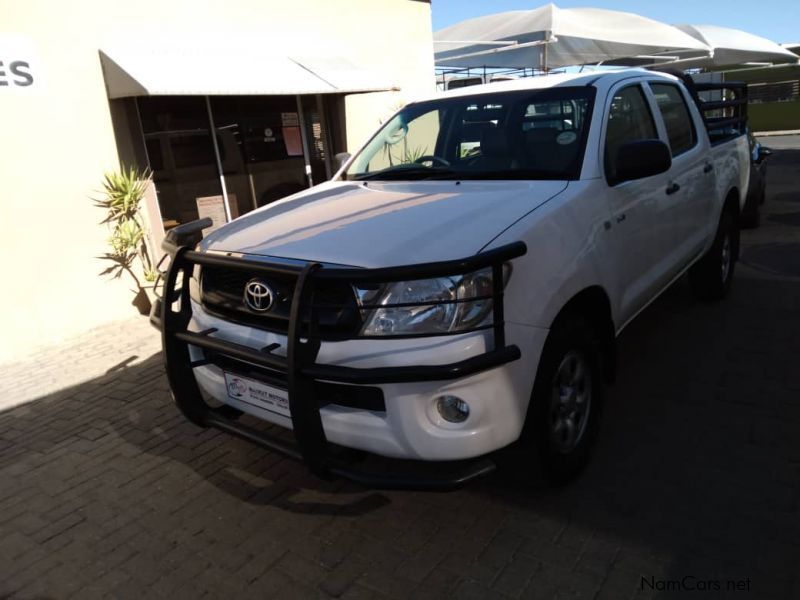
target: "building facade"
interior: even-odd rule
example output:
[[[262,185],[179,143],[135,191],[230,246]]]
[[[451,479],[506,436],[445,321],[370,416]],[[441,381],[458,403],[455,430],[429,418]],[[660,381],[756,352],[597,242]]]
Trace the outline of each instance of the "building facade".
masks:
[[[372,130],[408,99],[434,90],[430,4],[423,0],[229,0],[225,2],[84,0],[69,3],[0,1],[0,119],[2,123],[0,273],[0,361],[11,360],[29,350],[101,324],[135,314],[131,282],[100,277],[105,264],[96,258],[105,252],[109,230],[99,223],[104,214],[91,203],[105,172],[129,165],[152,170],[145,209],[152,247],[174,225],[207,215],[217,224],[328,178],[336,168],[335,153],[356,150]]]

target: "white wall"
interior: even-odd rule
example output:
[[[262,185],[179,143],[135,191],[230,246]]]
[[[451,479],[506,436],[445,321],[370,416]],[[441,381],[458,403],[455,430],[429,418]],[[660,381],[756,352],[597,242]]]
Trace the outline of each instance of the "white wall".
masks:
[[[108,282],[97,275],[106,265],[94,258],[104,251],[107,231],[97,224],[103,215],[88,199],[99,185],[104,170],[117,168],[118,160],[98,51],[103,45],[124,39],[147,46],[148,40],[169,40],[176,36],[262,40],[264,44],[310,55],[335,54],[385,72],[402,87],[402,92],[353,96],[347,99],[348,145],[352,151],[398,105],[412,97],[433,92],[430,4],[411,0],[228,0],[224,2],[202,2],[195,0],[80,0],[58,3],[45,0],[0,0],[0,60],[8,67],[16,52],[39,58],[32,66],[34,84],[26,88],[0,84],[0,117],[2,125],[0,159],[0,362],[8,361],[38,345],[47,344],[108,321],[134,315],[129,282]],[[11,34],[24,37],[8,45]]]

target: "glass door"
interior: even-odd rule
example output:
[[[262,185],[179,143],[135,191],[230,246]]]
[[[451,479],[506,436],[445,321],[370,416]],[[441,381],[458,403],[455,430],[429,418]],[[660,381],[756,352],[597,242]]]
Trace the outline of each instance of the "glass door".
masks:
[[[207,108],[203,97],[162,97],[138,97],[137,102],[149,164],[153,174],[164,229],[168,230],[177,225],[199,218],[201,211],[220,206],[222,191],[213,144],[209,128]]]
[[[327,97],[319,95],[284,96],[145,97],[137,100],[150,167],[153,172],[164,229],[168,230],[181,223],[208,216],[214,221],[214,229],[227,221],[225,198],[233,218],[307,188],[312,182],[318,184],[330,178],[332,171]],[[215,139],[209,134],[213,123]]]
[[[299,117],[294,96],[222,96],[211,98],[211,109],[220,143],[225,149],[225,158],[220,157],[230,202],[238,205],[239,215],[309,187],[305,175],[305,162]]]

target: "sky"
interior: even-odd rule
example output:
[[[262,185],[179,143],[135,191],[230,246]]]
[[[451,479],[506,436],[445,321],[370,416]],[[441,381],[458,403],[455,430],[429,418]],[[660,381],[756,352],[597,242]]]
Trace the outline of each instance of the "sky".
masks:
[[[560,0],[555,4],[561,8],[593,7],[631,12],[670,24],[715,25],[739,29],[779,42],[800,42],[800,0],[610,0]],[[512,10],[524,10],[536,8],[544,4],[545,0],[492,0],[488,2],[477,0],[432,0],[433,31],[437,30],[472,17]]]

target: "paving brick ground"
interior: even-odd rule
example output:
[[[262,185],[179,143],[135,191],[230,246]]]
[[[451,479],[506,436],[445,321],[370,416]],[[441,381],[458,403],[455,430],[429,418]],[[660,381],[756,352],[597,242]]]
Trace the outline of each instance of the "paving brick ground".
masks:
[[[11,395],[30,384],[15,382],[19,372],[69,387],[0,413],[0,597],[27,598],[443,598],[585,598],[602,599],[706,597],[702,592],[680,594],[650,590],[647,581],[660,590],[676,579],[699,588],[721,586],[710,598],[800,598],[800,268],[800,152],[782,151],[771,164],[769,212],[760,231],[748,233],[732,296],[719,306],[696,304],[685,282],[679,282],[627,329],[620,339],[621,374],[609,395],[596,456],[583,477],[565,490],[525,485],[506,472],[454,493],[375,492],[340,482],[323,482],[310,477],[301,466],[243,442],[187,424],[171,405],[159,357],[143,322],[117,326],[47,356],[60,358],[0,367],[0,381],[12,380]],[[750,591],[726,591],[728,580]]]
[[[98,327],[71,339],[65,343],[40,350],[13,361],[0,362],[0,411],[71,387],[91,379],[119,369],[135,366],[160,350],[160,340],[156,332],[144,318],[134,318]]]

